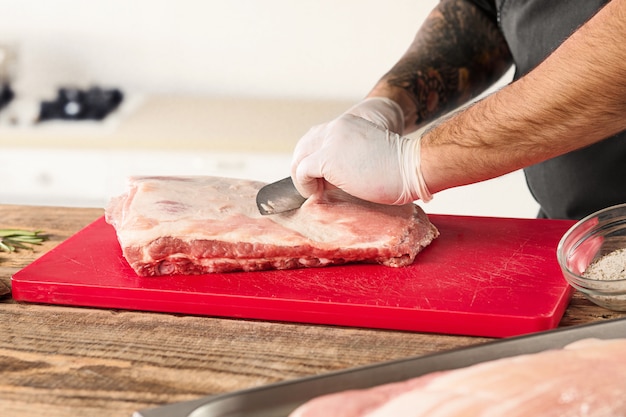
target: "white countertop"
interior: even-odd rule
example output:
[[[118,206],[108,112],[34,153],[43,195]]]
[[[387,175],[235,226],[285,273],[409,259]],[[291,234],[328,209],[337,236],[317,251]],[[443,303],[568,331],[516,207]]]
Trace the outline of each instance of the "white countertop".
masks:
[[[215,98],[165,95],[145,97],[129,97],[118,111],[112,114],[103,122],[81,121],[49,121],[36,125],[23,123],[17,126],[0,123],[0,147],[41,147],[86,149],[202,150],[261,152],[291,152],[296,142],[311,126],[332,119],[349,107],[352,103],[339,101],[311,101],[239,98]]]

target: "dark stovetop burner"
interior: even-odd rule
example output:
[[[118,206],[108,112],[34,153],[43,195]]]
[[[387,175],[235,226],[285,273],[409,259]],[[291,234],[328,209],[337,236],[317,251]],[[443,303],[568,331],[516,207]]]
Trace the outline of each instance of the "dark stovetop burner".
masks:
[[[7,105],[14,97],[14,93],[11,87],[8,83],[4,83],[0,85],[0,109],[1,109]]]
[[[98,121],[102,120],[119,106],[123,99],[123,93],[118,89],[105,89],[98,87],[94,87],[84,90],[68,87],[58,88],[57,96],[54,101],[43,101],[40,105],[39,122],[55,119],[70,120],[94,120]]]

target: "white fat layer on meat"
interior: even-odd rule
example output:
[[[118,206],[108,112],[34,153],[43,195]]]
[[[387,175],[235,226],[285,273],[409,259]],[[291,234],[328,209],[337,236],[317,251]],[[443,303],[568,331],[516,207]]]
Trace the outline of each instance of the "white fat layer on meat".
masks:
[[[325,192],[310,198],[298,209],[287,213],[265,216],[261,215],[256,204],[256,195],[264,183],[247,180],[209,176],[179,177],[131,177],[126,194],[113,198],[105,211],[106,220],[115,227],[124,256],[139,275],[154,275],[263,270],[322,266],[350,262],[373,262],[394,267],[409,265],[418,253],[438,236],[439,232],[420,207],[414,204],[395,206],[375,204],[356,199],[338,190]]]
[[[470,416],[493,417],[552,416],[556,417],[595,416],[609,417],[626,415],[626,397],[623,392],[626,385],[626,339],[603,341],[593,339],[576,342],[563,349],[496,360],[448,372],[431,380],[422,387],[400,394],[361,417],[415,417],[419,416],[438,417]],[[324,413],[307,413],[308,416],[320,416]]]
[[[305,244],[311,241],[340,245],[347,234],[353,236],[355,227],[360,227],[365,232],[369,226],[365,224],[355,225],[349,216],[328,218],[310,218],[316,215],[315,205],[320,203],[313,198],[306,202],[302,209],[282,214],[262,216],[256,205],[256,194],[264,183],[254,181],[238,180],[234,182],[217,177],[180,177],[180,181],[164,181],[160,178],[140,177],[129,179],[134,189],[128,192],[132,196],[124,201],[126,205],[117,221],[123,223],[117,227],[119,238],[128,246],[135,244],[141,245],[157,236],[179,237],[184,240],[210,239],[213,232],[220,241],[236,243],[242,241],[242,231],[237,229],[227,230],[219,229],[219,220],[232,219],[233,214],[241,216],[242,220],[251,219],[256,222],[272,222],[285,228],[259,227],[257,234],[253,231],[245,237],[248,243],[272,244],[280,239],[282,245],[291,244],[295,246]],[[389,234],[382,231],[367,234],[369,240],[350,242],[351,248],[367,247],[385,245],[389,240]],[[347,201],[344,205],[336,205],[337,210],[365,210],[376,207],[370,203],[355,204]],[[149,219],[160,219],[149,227],[142,222],[149,223]],[[392,209],[400,212],[411,208],[399,206]],[[218,228],[212,231],[211,223]],[[205,219],[214,219],[210,223]],[[328,209],[323,214],[328,216]]]

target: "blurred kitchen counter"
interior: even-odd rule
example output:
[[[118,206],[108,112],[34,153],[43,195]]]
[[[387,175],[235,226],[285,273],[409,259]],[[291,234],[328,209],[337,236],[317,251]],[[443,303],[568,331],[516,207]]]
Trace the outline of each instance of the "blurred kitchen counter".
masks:
[[[311,126],[331,120],[349,108],[354,103],[337,100],[298,100],[251,98],[222,98],[168,95],[139,97],[129,94],[119,109],[101,122],[48,121],[37,125],[26,123],[11,124],[10,114],[6,109],[0,112],[0,177],[4,180],[0,192],[0,204],[18,204],[93,207],[104,207],[111,196],[124,191],[127,177],[134,175],[210,175],[253,179],[269,182],[288,176],[294,145]],[[517,171],[499,178],[442,192],[424,208],[429,213],[510,217],[535,217],[538,207],[526,186],[523,172]]]
[[[129,94],[120,107],[101,122],[55,120],[32,124],[37,114],[35,103],[18,102],[0,112],[0,175],[3,179],[3,187],[0,191],[0,204],[15,204],[104,207],[111,196],[119,194],[124,190],[127,178],[134,175],[210,175],[253,179],[270,182],[289,175],[291,155],[296,142],[311,126],[330,120],[347,109],[351,103],[336,101],[236,98],[213,98],[201,96],[181,96],[169,95],[140,97]]]
[[[220,151],[279,152],[290,153],[298,139],[313,125],[332,119],[347,109],[352,103],[346,101],[237,98],[218,98],[199,96],[163,95],[140,97],[130,95],[118,110],[101,122],[85,121],[48,121],[35,125],[22,123],[15,125],[0,122],[0,147],[31,147],[94,149],[206,150]]]

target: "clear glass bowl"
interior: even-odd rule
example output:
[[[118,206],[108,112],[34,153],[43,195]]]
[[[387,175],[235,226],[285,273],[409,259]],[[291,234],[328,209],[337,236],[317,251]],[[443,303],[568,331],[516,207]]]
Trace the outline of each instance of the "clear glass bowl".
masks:
[[[582,292],[589,300],[602,307],[617,311],[626,311],[626,249],[626,225],[626,204],[621,204],[603,209],[588,216],[578,222],[563,235],[557,247],[557,258],[565,278],[571,286]],[[595,262],[605,262],[609,259],[604,257],[611,253],[617,262],[613,262],[610,268],[604,270],[612,274],[603,275],[591,272],[593,268],[588,268]],[[623,252],[619,257],[616,251]]]

